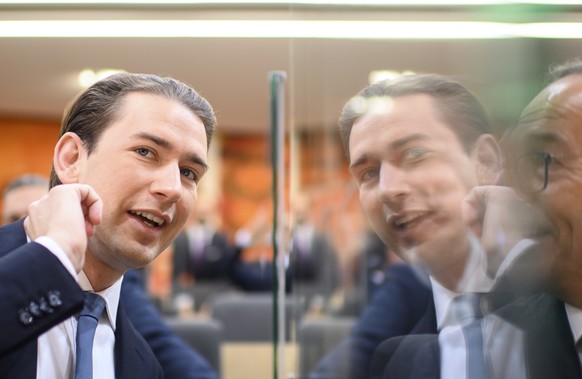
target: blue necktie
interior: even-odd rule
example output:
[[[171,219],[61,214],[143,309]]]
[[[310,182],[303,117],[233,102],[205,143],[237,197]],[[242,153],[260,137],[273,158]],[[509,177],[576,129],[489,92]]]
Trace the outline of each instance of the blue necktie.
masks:
[[[86,291],[85,296],[84,307],[79,316],[77,329],[76,342],[76,354],[75,379],[91,379],[93,374],[92,363],[92,354],[94,337],[98,321],[105,307],[105,300],[100,296]]]
[[[484,294],[470,293],[466,293],[461,295],[454,300],[457,317],[460,320],[463,333],[466,341],[467,353],[467,378],[476,379],[485,379],[489,377],[487,365],[485,361],[483,346],[482,328],[481,326],[483,314],[480,308],[480,300]]]

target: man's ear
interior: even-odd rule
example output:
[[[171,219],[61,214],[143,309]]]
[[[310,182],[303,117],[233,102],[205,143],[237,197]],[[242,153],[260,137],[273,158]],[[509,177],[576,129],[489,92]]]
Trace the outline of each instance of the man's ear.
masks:
[[[501,175],[503,167],[502,155],[501,150],[495,138],[490,134],[485,134],[480,136],[476,142],[473,150],[471,156],[475,164],[477,177],[480,185],[487,185],[496,184]]]
[[[73,183],[77,183],[79,178],[79,167],[85,157],[86,153],[83,143],[79,136],[76,134],[71,132],[67,132],[60,138],[55,147],[53,161],[55,172],[60,180],[64,184]]]

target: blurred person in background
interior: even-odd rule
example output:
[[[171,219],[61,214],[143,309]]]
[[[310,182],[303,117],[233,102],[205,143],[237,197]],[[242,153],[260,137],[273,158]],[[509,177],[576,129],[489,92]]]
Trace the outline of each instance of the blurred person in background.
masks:
[[[173,244],[173,275],[174,287],[178,289],[184,288],[204,282],[228,281],[227,271],[229,262],[232,258],[234,248],[229,242],[226,234],[220,231],[216,217],[216,206],[214,201],[210,199],[205,199],[197,204],[184,229],[178,236]]]
[[[333,293],[340,283],[340,273],[336,251],[329,237],[317,228],[312,219],[313,204],[311,198],[306,194],[300,194],[292,200],[291,216],[294,221],[291,231],[290,259],[289,266],[294,293],[305,298],[307,307],[315,312],[324,312]]]
[[[41,175],[33,174],[27,174],[19,177],[10,182],[6,187],[3,194],[2,226],[16,221],[24,217],[28,214],[28,206],[34,201],[38,200],[48,192],[49,188],[49,180]]]

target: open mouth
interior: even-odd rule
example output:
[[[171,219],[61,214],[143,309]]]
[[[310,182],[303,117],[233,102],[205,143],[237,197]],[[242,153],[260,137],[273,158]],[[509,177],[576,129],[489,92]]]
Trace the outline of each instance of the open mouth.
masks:
[[[401,230],[409,228],[413,226],[419,222],[423,219],[428,215],[428,212],[422,212],[424,213],[420,213],[410,214],[402,217],[398,217],[393,220],[393,224],[396,228]]]
[[[150,213],[144,212],[133,211],[129,211],[130,214],[135,217],[139,219],[146,225],[150,227],[161,227],[165,224],[165,220]]]

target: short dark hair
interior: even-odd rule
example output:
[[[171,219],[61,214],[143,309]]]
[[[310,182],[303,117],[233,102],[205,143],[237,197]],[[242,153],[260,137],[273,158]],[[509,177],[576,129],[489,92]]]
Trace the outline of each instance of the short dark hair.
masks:
[[[83,142],[88,154],[94,150],[102,134],[109,125],[118,117],[117,113],[122,106],[124,97],[131,93],[146,93],[160,96],[179,102],[190,110],[202,120],[206,133],[208,148],[216,125],[216,119],[211,105],[191,87],[175,79],[168,77],[162,77],[150,74],[120,73],[108,77],[95,83],[76,97],[63,116],[59,138],[68,132],[76,133]],[[53,167],[51,170],[50,183],[51,188],[61,183]]]
[[[345,152],[349,159],[349,140],[353,124],[362,116],[368,112],[368,100],[373,98],[388,97],[393,98],[417,94],[425,94],[433,98],[437,107],[445,122],[454,132],[468,153],[480,135],[492,133],[491,123],[488,115],[484,108],[474,95],[459,83],[446,77],[434,74],[416,74],[414,75],[404,75],[397,78],[378,82],[363,89],[344,106],[339,121],[339,132]]]

